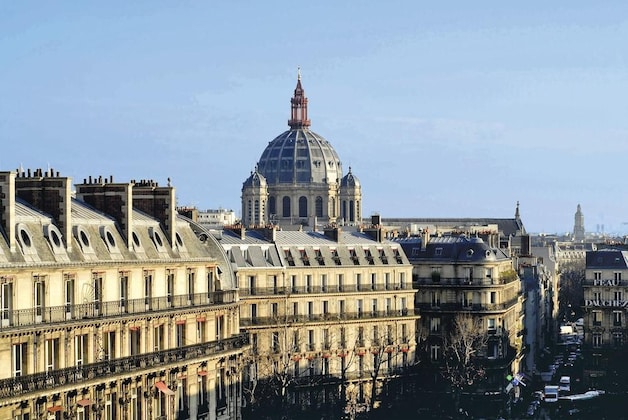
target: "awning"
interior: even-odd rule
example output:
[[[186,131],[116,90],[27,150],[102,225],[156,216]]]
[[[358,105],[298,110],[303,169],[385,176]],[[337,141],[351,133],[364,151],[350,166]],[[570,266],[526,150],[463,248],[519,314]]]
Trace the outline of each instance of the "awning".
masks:
[[[186,320],[182,319],[184,320],[178,320],[174,323],[177,325],[182,325],[186,324]]]
[[[84,407],[92,405],[92,401],[89,399],[82,399],[78,401],[77,400],[77,404],[82,407]]]
[[[196,318],[198,322],[204,322],[206,321],[206,317],[204,316],[197,316],[197,318]]]
[[[176,393],[175,392],[168,388],[168,386],[162,381],[158,381],[160,382],[156,382],[155,385],[160,391],[167,395],[173,395]]]
[[[50,412],[55,412],[63,410],[63,407],[59,405],[55,405],[57,406],[48,407],[47,410]]]
[[[205,370],[201,370],[197,372],[197,375],[200,376],[205,376],[209,373]]]
[[[129,329],[131,331],[139,331],[140,329],[140,327],[138,326],[130,326]]]

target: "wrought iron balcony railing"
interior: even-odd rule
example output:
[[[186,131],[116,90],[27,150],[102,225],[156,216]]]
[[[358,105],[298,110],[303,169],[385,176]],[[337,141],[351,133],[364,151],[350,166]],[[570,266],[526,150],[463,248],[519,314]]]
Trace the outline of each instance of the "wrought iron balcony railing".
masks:
[[[100,302],[94,302],[57,306],[31,308],[27,309],[5,310],[0,310],[0,330],[18,327],[30,326],[44,323],[49,324],[67,322],[73,320],[114,317],[149,312],[166,311],[179,308],[210,306],[236,302],[236,291],[216,291],[216,292],[133,299],[124,299],[116,301]]]
[[[294,324],[311,322],[342,321],[365,319],[370,319],[393,318],[419,315],[419,311],[411,309],[402,309],[404,310],[348,312],[330,314],[294,315],[290,315],[270,317],[240,317],[240,323],[241,327],[261,325],[275,325]]]
[[[391,284],[375,283],[377,284],[359,285],[354,284],[346,285],[309,286],[275,287],[239,288],[239,297],[279,295],[304,294],[339,293],[352,293],[359,292],[382,291],[412,290],[412,284],[408,283]]]
[[[75,384],[79,388],[85,380],[100,378],[105,381],[108,375],[136,374],[143,369],[149,369],[205,356],[209,356],[239,349],[250,343],[248,334],[241,334],[226,339],[160,351],[131,356],[100,362],[71,367],[33,374],[4,379],[0,379],[0,398],[16,397],[30,393],[40,393],[44,390],[62,386]]]

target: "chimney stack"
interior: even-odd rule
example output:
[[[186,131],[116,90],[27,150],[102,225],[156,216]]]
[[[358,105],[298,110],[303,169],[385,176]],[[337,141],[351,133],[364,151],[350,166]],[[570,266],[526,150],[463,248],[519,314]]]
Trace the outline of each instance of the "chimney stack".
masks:
[[[133,202],[133,207],[144,212],[158,220],[162,225],[170,243],[174,247],[176,243],[176,218],[177,214],[176,207],[175,188],[169,185],[165,187],[159,187],[157,182],[150,180],[143,180],[133,186],[132,190]]]
[[[131,248],[132,244],[132,233],[133,229],[132,212],[133,203],[132,198],[133,183],[113,183],[113,179],[111,176],[108,183],[100,177],[93,179],[91,176],[81,184],[76,185],[76,192],[77,198],[104,213],[114,218],[120,227],[122,235],[125,241],[127,248]]]
[[[38,209],[51,215],[58,225],[66,243],[67,250],[71,252],[72,240],[71,205],[72,194],[71,189],[72,183],[70,177],[61,177],[51,169],[47,172],[38,169],[34,171],[33,176],[30,176],[31,172],[29,168],[27,177],[17,176],[15,179],[15,192],[16,196]]]
[[[0,172],[0,226],[6,234],[11,253],[16,251],[15,215],[15,186],[16,172]]]

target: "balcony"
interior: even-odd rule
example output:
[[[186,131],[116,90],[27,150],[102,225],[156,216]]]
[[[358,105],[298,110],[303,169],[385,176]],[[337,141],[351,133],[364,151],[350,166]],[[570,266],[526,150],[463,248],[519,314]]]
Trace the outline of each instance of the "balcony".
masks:
[[[239,297],[262,296],[302,294],[346,293],[367,292],[376,291],[385,291],[412,290],[412,285],[408,283],[398,284],[391,284],[377,283],[374,285],[360,285],[352,284],[316,286],[270,287],[244,288],[239,289]]]
[[[241,327],[255,326],[280,325],[285,325],[315,322],[321,323],[331,321],[336,322],[341,321],[377,319],[407,317],[419,316],[419,310],[404,309],[394,311],[356,312],[349,312],[330,314],[318,314],[288,315],[277,317],[257,317],[253,318],[247,317],[241,317],[240,322]]]
[[[66,323],[73,320],[100,319],[152,312],[161,312],[170,311],[181,308],[197,307],[201,308],[210,306],[235,303],[237,291],[217,291],[210,293],[203,293],[167,296],[152,298],[128,299],[118,301],[83,303],[79,304],[12,310],[3,310],[2,315],[2,322],[0,322],[0,331],[18,327],[24,327],[42,324]]]
[[[85,380],[101,378],[104,383],[108,374],[125,375],[136,375],[147,369],[164,367],[174,363],[186,363],[192,359],[208,356],[217,355],[239,349],[249,344],[248,334],[241,334],[231,338],[172,349],[115,359],[107,361],[88,364],[0,380],[0,398],[13,398],[32,393],[40,393],[44,390],[62,386],[85,387]]]
[[[473,304],[465,306],[462,302],[448,303],[444,303],[440,302],[437,306],[429,302],[426,302],[415,304],[416,308],[422,311],[435,312],[456,312],[460,311],[483,312],[505,311],[515,306],[518,302],[518,297],[502,303],[488,304],[489,303],[479,304]]]
[[[493,286],[497,286],[506,284],[511,282],[502,279],[488,278],[475,278],[471,279],[464,277],[438,277],[438,281],[431,276],[429,277],[418,277],[413,279],[413,284],[414,288],[418,288],[418,286],[425,286],[437,288],[452,287],[460,287],[469,288]]]

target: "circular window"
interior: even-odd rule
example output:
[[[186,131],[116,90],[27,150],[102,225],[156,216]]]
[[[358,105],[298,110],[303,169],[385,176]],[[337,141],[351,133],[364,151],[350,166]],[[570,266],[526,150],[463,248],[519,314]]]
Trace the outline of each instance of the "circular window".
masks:
[[[473,249],[469,249],[467,252],[467,256],[470,257],[472,256],[474,252]]]
[[[51,238],[54,245],[58,247],[62,245],[61,244],[60,238],[56,231],[51,229],[50,232],[50,238]]]
[[[183,246],[183,242],[181,236],[180,237],[179,233],[175,233],[177,243],[179,246]]]
[[[159,233],[156,231],[154,231],[153,234],[154,239],[157,244],[159,247],[163,246],[163,242],[161,238]]]
[[[22,229],[24,228],[20,229],[20,235],[22,242],[25,247],[31,247],[31,241],[29,233],[24,229]]]
[[[105,235],[108,242],[110,246],[115,247],[115,240],[111,232],[107,230]]]
[[[132,236],[133,242],[136,247],[140,247],[140,240],[138,236],[134,231],[132,234]]]
[[[82,244],[89,247],[90,246],[88,234],[83,230],[81,230],[79,234]]]

